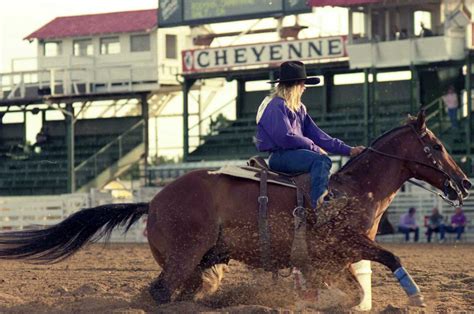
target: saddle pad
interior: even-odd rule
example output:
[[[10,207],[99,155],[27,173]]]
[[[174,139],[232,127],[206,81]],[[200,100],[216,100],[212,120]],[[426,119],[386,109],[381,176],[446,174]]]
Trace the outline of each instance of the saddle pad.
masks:
[[[261,169],[247,166],[243,167],[234,166],[228,165],[230,166],[225,166],[217,170],[213,171],[208,171],[209,174],[220,174],[252,180],[256,181],[260,181],[260,173]],[[269,175],[267,181],[269,183],[290,187],[296,189],[296,187],[293,183],[280,181],[275,179],[274,176]]]

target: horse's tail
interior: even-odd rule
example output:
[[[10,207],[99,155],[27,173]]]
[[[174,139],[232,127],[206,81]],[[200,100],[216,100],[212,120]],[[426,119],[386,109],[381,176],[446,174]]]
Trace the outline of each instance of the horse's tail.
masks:
[[[26,259],[38,263],[55,263],[67,258],[73,254],[89,241],[96,241],[105,236],[108,240],[113,229],[117,226],[125,227],[124,233],[143,215],[148,213],[149,203],[138,203],[136,204],[111,204],[85,209],[75,213],[60,223],[44,229],[34,230],[28,230],[0,233],[0,259]]]

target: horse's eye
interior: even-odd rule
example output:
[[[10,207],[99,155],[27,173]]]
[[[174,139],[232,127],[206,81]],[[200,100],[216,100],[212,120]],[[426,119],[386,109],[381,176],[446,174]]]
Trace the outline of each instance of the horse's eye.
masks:
[[[442,150],[442,146],[438,144],[434,144],[436,145],[433,145],[433,149],[440,151]]]

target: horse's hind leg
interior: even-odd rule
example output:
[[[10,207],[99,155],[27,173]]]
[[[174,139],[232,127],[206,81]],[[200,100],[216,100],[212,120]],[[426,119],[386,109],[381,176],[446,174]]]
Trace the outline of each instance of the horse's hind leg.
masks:
[[[358,250],[358,258],[379,262],[389,268],[393,273],[408,296],[409,298],[410,305],[422,307],[427,306],[424,302],[419,288],[409,274],[401,264],[400,259],[391,252],[383,248],[365,236],[359,236],[353,239],[352,248]]]
[[[200,289],[195,295],[194,299],[199,300],[207,296],[214,294],[218,289],[222,281],[227,265],[225,264],[217,264],[207,269],[202,273],[202,284]]]
[[[151,295],[156,302],[160,304],[170,302],[173,293],[187,281],[192,276],[201,260],[205,254],[217,239],[217,231],[215,235],[209,234],[203,234],[207,231],[202,230],[198,237],[195,233],[196,238],[192,239],[179,239],[183,243],[188,243],[184,246],[175,245],[176,249],[171,253],[167,257],[161,273],[157,279],[152,283],[149,290]],[[191,236],[190,232],[187,236]]]
[[[203,257],[200,263],[196,269],[186,282],[182,288],[181,294],[178,298],[181,300],[191,299],[198,300],[210,295],[211,295],[217,291],[223,278],[226,265],[229,261],[228,251],[225,245],[219,235],[219,239],[216,245],[207,252]]]
[[[362,288],[360,284],[353,273],[350,268],[347,268],[336,274],[331,278],[330,286],[340,289],[345,294],[344,301],[344,308],[351,308],[360,304],[363,298],[363,292]]]
[[[207,296],[214,294],[218,289],[223,278],[225,270],[228,265],[222,264],[217,264],[203,270],[201,269],[196,269],[194,273],[190,276],[183,286],[180,294],[176,299],[180,301],[187,300],[193,300],[195,301],[200,300]]]

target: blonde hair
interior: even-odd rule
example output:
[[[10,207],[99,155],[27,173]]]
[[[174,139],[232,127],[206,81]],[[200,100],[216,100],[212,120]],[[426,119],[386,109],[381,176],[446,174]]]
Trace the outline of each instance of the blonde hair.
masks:
[[[300,109],[302,92],[298,84],[285,84],[279,83],[274,91],[271,95],[271,97],[280,97],[285,100],[285,104],[291,111],[296,112]]]

